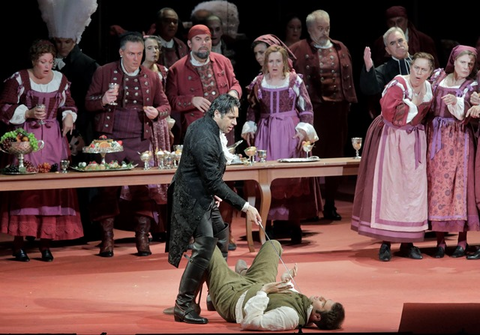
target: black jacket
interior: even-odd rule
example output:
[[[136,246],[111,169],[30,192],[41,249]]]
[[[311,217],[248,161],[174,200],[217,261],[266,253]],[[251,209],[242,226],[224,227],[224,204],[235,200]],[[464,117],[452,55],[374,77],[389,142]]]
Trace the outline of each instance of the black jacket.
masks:
[[[226,160],[221,145],[218,125],[208,114],[195,121],[188,127],[183,146],[181,160],[168,191],[169,191],[167,223],[167,242],[166,249],[169,253],[169,262],[177,268],[182,255],[187,249],[190,238],[204,215],[209,208],[215,195],[241,211],[246,201],[231,189],[223,180],[223,176],[226,166]]]

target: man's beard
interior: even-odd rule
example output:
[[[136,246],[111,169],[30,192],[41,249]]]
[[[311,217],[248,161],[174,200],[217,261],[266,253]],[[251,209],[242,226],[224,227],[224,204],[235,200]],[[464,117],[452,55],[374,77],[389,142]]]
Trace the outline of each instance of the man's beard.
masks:
[[[193,52],[193,54],[197,57],[201,59],[208,59],[208,58],[210,54],[210,50],[203,52],[196,51],[198,52]]]
[[[328,37],[323,36],[319,38],[317,42],[317,44],[323,46],[327,44],[329,40]]]

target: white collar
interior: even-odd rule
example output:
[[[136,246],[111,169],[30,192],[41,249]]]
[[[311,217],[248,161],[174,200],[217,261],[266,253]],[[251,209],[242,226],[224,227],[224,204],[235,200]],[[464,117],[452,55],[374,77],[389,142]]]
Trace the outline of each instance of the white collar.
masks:
[[[226,162],[227,164],[231,164],[231,163],[235,157],[235,155],[231,154],[228,149],[227,146],[228,141],[225,134],[221,130],[219,135],[221,142],[222,149],[224,153],[225,159],[226,157]]]
[[[163,38],[159,36],[160,41],[162,46],[166,48],[173,48],[174,44],[174,40],[173,38],[169,41],[164,40]]]
[[[319,45],[315,43],[314,46],[318,49],[327,49],[332,47],[333,45],[331,41],[329,39],[325,45]]]
[[[129,76],[134,76],[138,75],[138,74],[140,70],[139,68],[133,72],[130,73],[126,71],[126,70],[123,64],[123,59],[121,59],[121,66],[124,73]]]
[[[215,46],[212,45],[212,49],[211,51],[222,54],[222,42],[220,39],[220,42]]]
[[[207,60],[205,62],[201,62],[197,60],[196,59],[193,55],[191,51],[190,53],[191,57],[190,56],[191,62],[191,63],[193,66],[200,67],[198,66],[203,66],[209,63],[210,60],[208,56]]]

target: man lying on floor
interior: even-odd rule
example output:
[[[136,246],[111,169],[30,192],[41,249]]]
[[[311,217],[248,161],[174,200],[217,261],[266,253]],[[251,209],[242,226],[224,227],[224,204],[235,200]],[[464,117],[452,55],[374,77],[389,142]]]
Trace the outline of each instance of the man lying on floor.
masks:
[[[294,289],[291,280],[296,275],[297,267],[287,271],[282,276],[281,281],[275,282],[278,271],[278,262],[283,250],[280,243],[275,240],[270,240],[262,246],[249,269],[243,260],[238,261],[234,271],[230,269],[217,246],[207,270],[207,284],[213,305],[209,309],[215,309],[224,320],[240,324],[243,330],[257,330],[280,331],[312,326],[316,326],[320,329],[331,330],[340,328],[345,318],[345,311],[341,304],[320,296],[307,297]]]

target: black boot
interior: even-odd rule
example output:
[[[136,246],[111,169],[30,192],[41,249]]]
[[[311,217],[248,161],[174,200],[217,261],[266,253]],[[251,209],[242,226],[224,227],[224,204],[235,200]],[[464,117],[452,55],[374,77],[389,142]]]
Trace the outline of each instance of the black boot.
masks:
[[[135,229],[135,233],[136,247],[138,252],[138,256],[147,256],[152,254],[152,253],[149,247],[149,232],[151,224],[151,220],[149,217],[141,216],[136,216],[135,218],[136,224]]]
[[[229,224],[225,223],[226,227],[215,235],[215,238],[219,239],[217,241],[217,245],[222,253],[223,257],[227,262],[229,248],[230,234]],[[209,294],[207,294],[206,301],[207,310],[210,311],[216,311],[216,309],[214,305]]]
[[[195,242],[193,243],[192,254],[182,276],[176,301],[174,311],[174,317],[175,321],[196,324],[204,324],[208,323],[208,319],[199,316],[195,308],[195,298],[197,294],[202,286],[205,279],[205,271],[208,266],[215,247],[217,243],[217,239],[213,237],[207,237],[204,236],[195,238]]]
[[[114,218],[108,218],[101,221],[100,225],[102,229],[102,243],[101,241],[99,256],[104,257],[113,257],[114,253],[113,254],[114,242],[114,236],[113,232],[114,224]]]
[[[225,260],[227,260],[228,256],[228,250],[230,233],[229,230],[229,226],[226,222],[225,224],[225,228],[213,236],[218,239],[216,244],[219,248]]]

